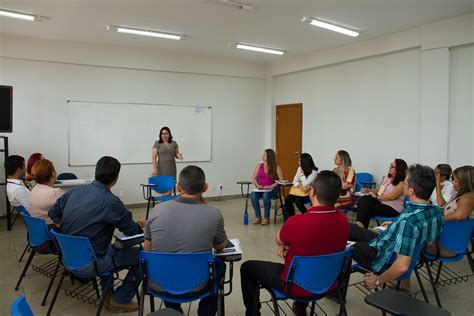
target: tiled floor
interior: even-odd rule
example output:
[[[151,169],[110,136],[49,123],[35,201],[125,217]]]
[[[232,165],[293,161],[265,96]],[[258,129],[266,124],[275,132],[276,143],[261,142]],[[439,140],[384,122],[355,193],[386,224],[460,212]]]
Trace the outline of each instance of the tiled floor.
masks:
[[[0,285],[0,315],[8,315],[11,302],[20,294],[24,294],[36,315],[46,315],[47,306],[42,307],[40,303],[48,281],[44,276],[29,270],[23,282],[19,291],[15,292],[14,287],[25,262],[18,263],[18,259],[25,246],[26,229],[21,221],[15,224],[13,231],[9,232],[4,230],[5,222],[3,219],[0,223],[2,230],[0,234]],[[243,206],[244,202],[241,198],[221,201],[210,201],[211,204],[221,209],[224,215],[227,234],[231,238],[239,238],[244,252],[243,261],[251,259],[267,260],[278,262],[280,258],[276,256],[275,236],[281,224],[281,216],[277,225],[261,226],[243,225]],[[454,315],[474,315],[474,300],[473,302],[474,277],[470,277],[467,282],[440,288],[439,291],[444,307]],[[59,296],[53,312],[54,315],[95,315],[95,307],[86,303],[80,302],[70,297],[65,297],[63,290]],[[234,265],[234,284],[233,293],[225,299],[225,307],[227,315],[244,315],[244,309],[240,289],[240,277],[239,273],[240,263]],[[364,303],[364,294],[352,286],[348,292],[347,310],[350,315],[381,315],[378,311]],[[320,305],[328,315],[335,315],[338,310],[338,305],[331,301],[324,299],[320,301]],[[460,263],[450,266],[461,275],[471,274],[467,261],[463,259]],[[134,209],[133,213],[135,218],[144,216],[144,209]],[[270,309],[264,305],[262,309],[262,315],[271,315]],[[33,262],[41,262],[47,260],[45,256],[34,257]],[[361,279],[361,275],[351,275],[351,284]],[[197,304],[193,303],[191,307],[190,315],[195,315]],[[430,289],[427,294],[433,299]],[[108,311],[104,310],[103,315],[109,315]],[[249,222],[253,220],[254,216],[250,215]],[[412,284],[416,285],[416,280],[412,279]],[[186,311],[189,306],[184,306]],[[177,223],[181,225],[187,223]],[[66,278],[65,282],[69,282]]]

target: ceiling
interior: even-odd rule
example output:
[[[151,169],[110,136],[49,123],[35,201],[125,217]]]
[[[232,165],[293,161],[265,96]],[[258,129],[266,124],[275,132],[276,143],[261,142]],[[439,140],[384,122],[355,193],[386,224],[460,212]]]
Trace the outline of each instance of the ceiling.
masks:
[[[0,17],[0,32],[5,33],[52,39],[131,46],[149,49],[218,56],[259,61],[275,61],[282,57],[238,50],[229,47],[228,43],[232,41],[286,50],[286,56],[292,56],[366,40],[415,27],[432,22],[474,11],[474,0],[236,0],[251,5],[254,10],[242,10],[220,3],[216,0],[18,0],[0,0],[0,8],[36,14],[49,18],[40,22],[31,22]],[[107,31],[106,24],[146,28],[187,35],[183,41],[175,41],[130,35]],[[314,27],[308,24],[300,22],[302,16],[316,17],[362,32],[358,39]]]

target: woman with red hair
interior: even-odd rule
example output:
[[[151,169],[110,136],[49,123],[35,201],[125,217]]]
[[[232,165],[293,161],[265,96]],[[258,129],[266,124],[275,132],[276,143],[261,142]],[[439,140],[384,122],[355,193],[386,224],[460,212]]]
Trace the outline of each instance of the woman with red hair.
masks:
[[[390,164],[388,174],[382,180],[381,184],[376,189],[370,189],[364,188],[361,192],[367,194],[360,199],[358,204],[356,222],[357,225],[367,228],[371,218],[376,216],[387,217],[397,217],[403,209],[405,197],[403,184],[406,176],[407,164],[403,159],[396,159]]]
[[[45,158],[44,157],[41,153],[33,153],[29,158],[27,164],[27,174],[31,174],[31,170],[34,164],[38,161]]]

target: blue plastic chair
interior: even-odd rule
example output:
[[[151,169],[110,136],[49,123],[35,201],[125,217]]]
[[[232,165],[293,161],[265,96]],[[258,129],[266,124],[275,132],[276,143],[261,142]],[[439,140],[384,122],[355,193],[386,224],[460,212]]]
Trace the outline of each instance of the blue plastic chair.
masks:
[[[26,208],[22,206],[17,206],[19,207],[15,207],[17,211],[20,215],[22,215],[24,214],[29,216],[30,215]],[[31,250],[30,249],[28,242],[24,249],[21,256],[20,257],[18,261],[19,262],[21,262],[23,258],[27,251]],[[28,236],[27,234],[27,238],[28,240]]]
[[[222,308],[222,287],[216,275],[214,258],[211,252],[189,253],[164,253],[140,251],[140,262],[143,279],[140,301],[139,316],[143,315],[144,309],[144,300],[146,295],[150,295],[150,306],[152,313],[154,310],[154,297],[158,297],[163,300],[173,303],[185,303],[198,300],[207,296],[218,295],[218,309],[217,314],[221,316]],[[153,288],[149,288],[151,283]]]
[[[375,188],[376,183],[374,181],[373,183],[373,178],[372,174],[363,172],[359,173],[356,173],[356,182],[355,191],[358,192],[363,188]]]
[[[148,178],[148,185],[142,185],[143,193],[144,197],[147,201],[147,208],[146,219],[148,219],[150,204],[154,207],[156,202],[163,202],[173,200],[178,197],[175,192],[176,182],[173,176],[156,176]],[[173,195],[165,195],[153,196],[152,191],[162,194],[173,191]],[[146,187],[146,192],[144,191]]]
[[[28,303],[23,295],[21,295],[12,303],[11,310],[11,316],[33,316],[33,313]]]
[[[47,313],[47,315],[50,315],[53,308],[63,281],[67,273],[69,272],[84,279],[91,281],[96,292],[98,298],[100,298],[99,290],[97,285],[96,276],[107,278],[105,289],[109,288],[113,279],[113,271],[102,273],[98,272],[96,263],[97,259],[95,252],[88,238],[84,237],[70,236],[58,233],[52,230],[51,231],[59,247],[61,254],[63,266],[65,268],[57,286],[55,293]],[[85,275],[75,272],[77,270],[88,266],[91,264],[94,266],[95,276]],[[96,314],[96,315],[100,315],[106,296],[103,292]]]
[[[346,248],[344,251],[336,253],[317,256],[295,256],[292,261],[285,280],[289,293],[283,293],[275,289],[263,286],[270,294],[272,298],[273,308],[275,315],[280,315],[279,310],[278,301],[283,300],[292,299],[296,301],[312,303],[310,315],[313,315],[316,301],[326,297],[329,293],[327,292],[336,281],[336,290],[340,303],[339,315],[347,315],[345,304],[345,295],[349,279],[350,266],[351,262],[351,248]],[[313,293],[315,296],[307,297],[296,297],[291,295],[291,287],[293,283],[309,292]]]
[[[51,248],[52,238],[48,230],[48,228],[44,220],[39,218],[32,217],[27,215],[27,211],[23,209],[21,214],[26,225],[28,233],[28,246],[30,247],[31,251],[27,261],[23,269],[19,279],[15,287],[15,291],[18,291],[20,285],[36,253],[44,254],[51,254],[57,255],[54,248]],[[60,264],[60,260],[58,260],[54,272],[42,301],[41,305],[44,306],[57,273]],[[44,250],[48,250],[46,253]]]
[[[452,263],[461,261],[465,255],[469,244],[474,233],[474,219],[467,219],[462,221],[451,221],[445,223],[439,237],[437,244],[442,247],[456,254],[454,257],[444,257],[431,255],[425,252],[424,254],[425,262],[425,266],[427,270],[430,281],[438,306],[442,308],[441,302],[437,290],[437,286],[444,261]],[[430,264],[428,264],[433,261],[439,261],[439,268],[435,279],[433,280]]]
[[[61,181],[62,180],[73,180],[78,179],[76,175],[74,173],[70,173],[66,172],[67,173],[61,173],[57,176],[57,180]]]

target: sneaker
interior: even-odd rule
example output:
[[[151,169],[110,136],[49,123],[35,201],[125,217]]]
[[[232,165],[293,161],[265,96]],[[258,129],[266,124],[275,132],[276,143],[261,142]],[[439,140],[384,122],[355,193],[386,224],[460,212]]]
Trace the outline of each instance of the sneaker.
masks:
[[[132,301],[129,303],[125,304],[121,304],[114,301],[113,298],[109,298],[106,302],[105,306],[107,310],[109,310],[112,312],[133,312],[138,311],[138,303]]]

